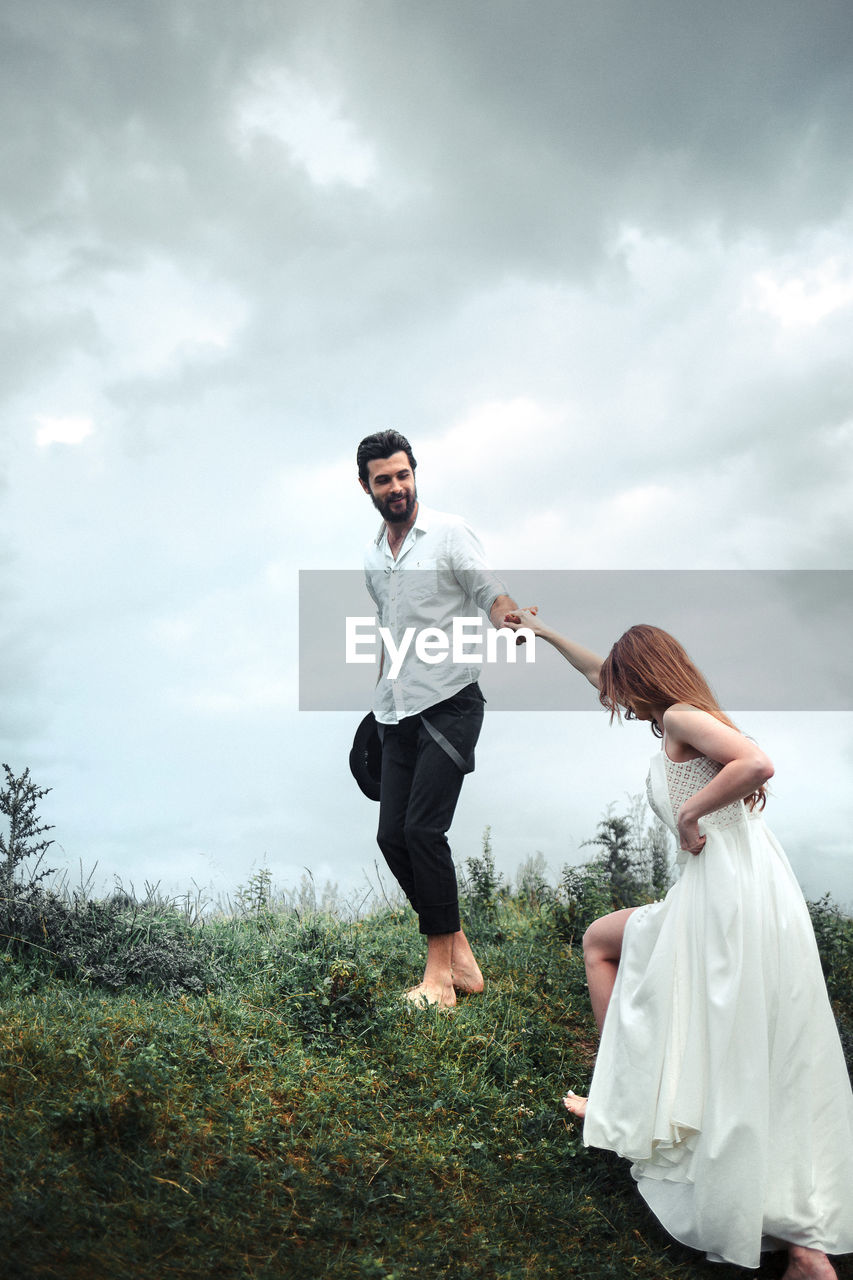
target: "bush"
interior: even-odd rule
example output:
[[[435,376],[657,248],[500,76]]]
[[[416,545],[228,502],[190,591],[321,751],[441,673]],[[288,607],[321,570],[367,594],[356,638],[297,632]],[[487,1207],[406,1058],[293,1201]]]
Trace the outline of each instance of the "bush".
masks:
[[[26,957],[46,974],[52,971],[117,990],[130,986],[151,986],[162,991],[200,993],[218,982],[217,966],[204,934],[189,923],[177,910],[135,901],[123,892],[105,901],[90,900],[78,893],[69,901],[35,886],[3,906],[2,925],[6,952],[13,957]]]

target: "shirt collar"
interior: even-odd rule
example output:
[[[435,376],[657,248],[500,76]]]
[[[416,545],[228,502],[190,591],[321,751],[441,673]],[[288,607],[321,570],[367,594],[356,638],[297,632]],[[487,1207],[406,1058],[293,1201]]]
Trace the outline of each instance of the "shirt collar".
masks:
[[[418,503],[418,510],[415,523],[411,530],[415,535],[428,532],[430,525],[434,523],[436,514],[434,510],[424,505],[419,498]],[[387,532],[386,523],[382,521],[375,538],[375,546],[380,546]]]

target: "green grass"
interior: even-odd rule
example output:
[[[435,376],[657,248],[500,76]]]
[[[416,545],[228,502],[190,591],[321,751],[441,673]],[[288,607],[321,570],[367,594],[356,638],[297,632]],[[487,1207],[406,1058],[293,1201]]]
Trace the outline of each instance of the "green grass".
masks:
[[[595,1043],[579,953],[555,929],[550,907],[506,897],[472,919],[472,933],[489,979],[485,995],[461,1001],[454,1012],[413,1009],[398,998],[422,965],[422,945],[411,913],[390,911],[357,921],[259,911],[255,917],[196,925],[193,944],[215,980],[203,994],[128,984],[118,990],[52,969],[49,955],[14,946],[0,956],[2,1071],[0,1078],[0,1274],[12,1280],[120,1278],[342,1277],[513,1280],[567,1277],[721,1278],[722,1270],[669,1240],[645,1208],[622,1160],[583,1148],[579,1130],[558,1103],[567,1086],[587,1084]],[[783,1258],[767,1258],[760,1276],[781,1275]],[[843,923],[833,918],[836,962],[841,964]]]

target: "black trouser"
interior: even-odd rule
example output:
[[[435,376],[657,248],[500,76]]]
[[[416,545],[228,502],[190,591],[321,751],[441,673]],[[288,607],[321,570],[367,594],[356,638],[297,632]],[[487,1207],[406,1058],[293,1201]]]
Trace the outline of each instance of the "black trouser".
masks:
[[[389,867],[419,917],[421,934],[444,934],[459,931],[460,923],[456,875],[446,834],[452,822],[464,775],[442,746],[434,740],[418,714],[394,724],[379,726],[382,743],[381,797],[377,841]],[[473,768],[473,755],[484,714],[484,698],[476,682],[422,713]]]

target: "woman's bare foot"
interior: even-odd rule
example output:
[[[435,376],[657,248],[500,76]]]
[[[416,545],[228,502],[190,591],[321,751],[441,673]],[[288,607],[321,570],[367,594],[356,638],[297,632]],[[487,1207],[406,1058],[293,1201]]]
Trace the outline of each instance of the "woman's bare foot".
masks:
[[[569,1090],[563,1100],[564,1105],[570,1113],[580,1118],[584,1118],[586,1113],[587,1105],[587,1098],[575,1094],[573,1091]]]
[[[817,1250],[791,1245],[789,1249],[789,1264],[781,1280],[837,1280],[837,1273],[825,1254]]]
[[[453,1007],[456,1003],[456,994],[452,983],[435,983],[425,980],[419,984],[405,992],[402,998],[407,1001],[417,1006],[426,1006]]]

